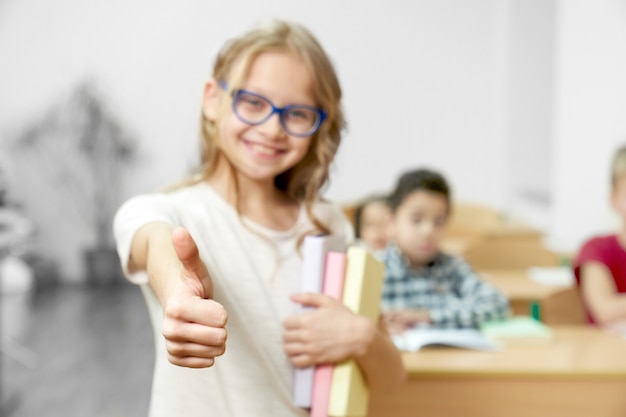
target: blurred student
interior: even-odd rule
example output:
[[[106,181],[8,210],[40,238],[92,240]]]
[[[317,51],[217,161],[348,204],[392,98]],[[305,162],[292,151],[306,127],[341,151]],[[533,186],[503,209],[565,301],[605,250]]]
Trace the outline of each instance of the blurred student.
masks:
[[[617,149],[613,157],[611,169],[611,192],[610,201],[613,209],[621,219],[621,230],[610,234],[595,236],[584,243],[573,262],[574,275],[579,286],[589,323],[610,327],[621,327],[626,329],[626,162],[626,145]]]
[[[374,252],[384,250],[388,242],[391,213],[387,200],[387,197],[382,195],[373,195],[364,199],[357,205],[354,216],[355,234],[358,242],[369,248]]]
[[[440,246],[451,212],[451,202],[449,185],[441,174],[425,169],[418,169],[403,173],[389,199],[389,204],[392,212],[391,227],[392,239],[382,256],[386,269],[382,300],[387,327],[394,334],[419,325],[441,328],[477,328],[482,321],[507,318],[509,311],[508,299],[490,284],[480,280],[467,263],[459,258],[442,252]]]

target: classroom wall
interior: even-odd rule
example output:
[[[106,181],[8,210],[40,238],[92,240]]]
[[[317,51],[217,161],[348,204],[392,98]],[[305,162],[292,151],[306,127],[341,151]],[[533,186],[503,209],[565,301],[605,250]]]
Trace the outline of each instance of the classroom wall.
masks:
[[[336,65],[343,87],[349,127],[339,152],[326,195],[340,202],[350,202],[365,194],[388,189],[403,169],[426,164],[447,174],[458,199],[486,203],[549,230],[552,244],[569,249],[579,243],[581,230],[589,230],[606,220],[601,188],[593,188],[595,198],[577,199],[571,185],[586,181],[589,172],[605,172],[605,161],[618,133],[626,133],[616,115],[624,97],[623,54],[624,1],[460,0],[427,1],[297,2],[278,0],[261,4],[250,0],[181,2],[125,0],[86,2],[77,0],[31,1],[3,0],[0,5],[0,135],[4,144],[65,96],[77,81],[95,78],[112,107],[140,141],[140,161],[128,175],[124,196],[151,190],[183,175],[196,162],[198,113],[203,81],[209,73],[215,52],[227,38],[269,17],[291,18],[306,24],[319,38]],[[25,203],[28,213],[40,223],[40,240],[62,263],[65,277],[73,281],[81,281],[82,267],[76,253],[94,238],[75,218],[54,216],[54,210],[64,211],[64,201],[34,173],[25,174],[13,166],[14,194]],[[618,64],[616,68],[601,73],[588,88],[600,90],[606,99],[614,90],[622,99],[591,101],[573,109],[571,97],[588,90],[580,81],[599,69],[593,65],[580,66],[594,50],[595,42],[612,57],[598,57],[598,63]],[[580,129],[603,125],[592,142]],[[574,200],[586,216],[583,221],[568,209]],[[584,172],[572,161],[586,159]],[[594,15],[591,29],[585,25],[588,14]]]
[[[507,66],[507,82],[504,87],[506,97],[502,137],[509,146],[505,159],[508,163],[509,182],[506,207],[512,217],[517,217],[540,227],[547,226],[549,213],[553,200],[552,186],[554,147],[552,138],[553,132],[553,109],[555,90],[555,76],[554,72],[556,44],[556,16],[559,9],[557,2],[551,1],[532,0],[509,2],[507,15],[509,20],[504,62]]]
[[[572,1],[562,0],[559,4],[561,11],[556,22],[557,34],[556,74],[553,145],[555,150],[553,162],[554,172],[552,186],[554,202],[548,229],[551,246],[567,248],[576,247],[579,242],[593,234],[611,232],[621,225],[609,205],[609,170],[613,151],[621,144],[626,143],[626,50],[626,1],[620,0],[593,2],[580,0]]]

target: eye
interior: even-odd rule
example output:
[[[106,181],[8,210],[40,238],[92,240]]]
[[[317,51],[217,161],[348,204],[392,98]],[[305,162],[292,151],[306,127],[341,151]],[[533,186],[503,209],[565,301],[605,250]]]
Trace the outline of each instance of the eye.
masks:
[[[249,94],[241,94],[238,98],[238,105],[244,106],[248,109],[261,110],[265,109],[268,105],[266,101],[256,96]]]
[[[446,217],[437,217],[434,223],[437,228],[441,228],[445,226],[446,222]]]
[[[410,221],[415,224],[419,224],[423,220],[423,216],[418,214],[415,214],[411,216]]]
[[[286,117],[291,120],[296,121],[304,121],[308,122],[314,120],[315,114],[311,109],[303,108],[299,108],[290,108],[286,113]]]

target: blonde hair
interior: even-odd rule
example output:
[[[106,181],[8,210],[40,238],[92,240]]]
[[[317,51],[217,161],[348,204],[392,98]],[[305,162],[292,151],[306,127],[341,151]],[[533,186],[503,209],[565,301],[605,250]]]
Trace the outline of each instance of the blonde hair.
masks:
[[[615,151],[612,162],[611,167],[611,185],[615,186],[618,179],[622,177],[626,176],[626,145],[623,145]]]
[[[237,90],[243,83],[255,59],[263,53],[271,52],[292,53],[301,58],[309,70],[313,83],[313,94],[318,106],[326,112],[326,119],[312,138],[310,146],[305,156],[292,168],[276,177],[275,182],[276,187],[285,193],[288,197],[304,203],[307,214],[317,229],[322,232],[329,232],[328,227],[319,221],[313,213],[312,209],[321,189],[328,182],[330,166],[338,149],[345,123],[341,102],[342,93],[336,73],[330,59],[314,36],[302,25],[284,21],[271,21],[227,42],[218,54],[213,70],[213,78],[218,81],[227,81],[229,90]],[[229,107],[223,99],[218,108],[216,121],[209,120],[202,112],[201,117],[201,163],[198,173],[184,183],[189,184],[196,183],[207,179],[216,169],[216,163],[222,153],[219,146],[219,135],[217,127]],[[240,212],[239,197],[235,208]],[[235,177],[236,196],[238,197],[236,178]],[[234,172],[234,167],[230,164],[230,169]]]

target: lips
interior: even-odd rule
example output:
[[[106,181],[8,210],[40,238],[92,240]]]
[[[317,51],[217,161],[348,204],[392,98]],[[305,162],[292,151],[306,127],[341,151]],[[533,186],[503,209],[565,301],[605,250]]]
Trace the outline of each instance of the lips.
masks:
[[[435,251],[435,246],[431,245],[422,245],[418,247],[418,248],[421,253],[424,253],[429,254]]]
[[[280,149],[255,142],[252,142],[244,140],[245,146],[254,154],[258,156],[267,158],[268,157],[275,157],[279,155],[284,153],[285,151]]]

